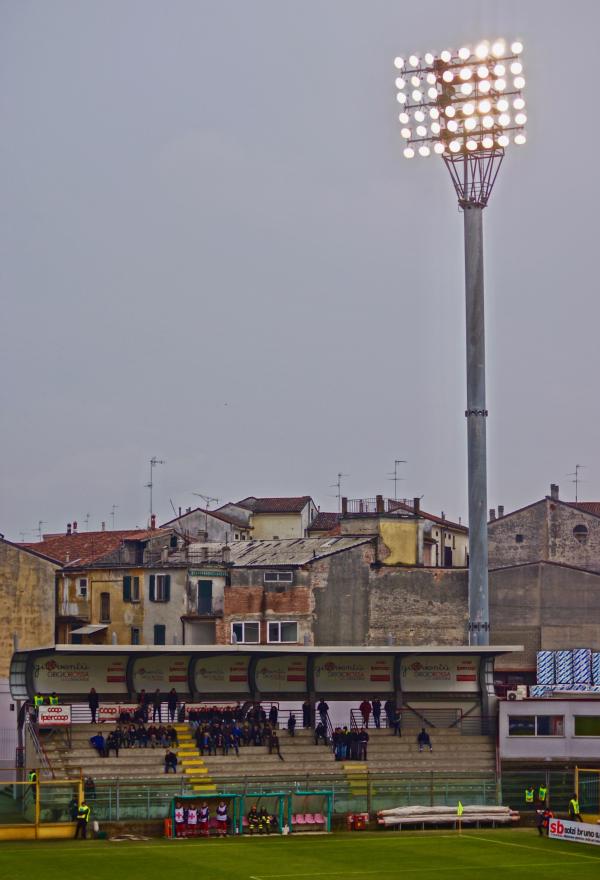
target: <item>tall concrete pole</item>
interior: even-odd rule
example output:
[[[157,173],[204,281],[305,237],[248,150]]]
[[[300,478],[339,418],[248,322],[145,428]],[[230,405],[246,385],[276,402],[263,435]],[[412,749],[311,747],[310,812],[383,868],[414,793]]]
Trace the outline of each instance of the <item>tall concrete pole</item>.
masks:
[[[469,549],[469,640],[472,645],[489,645],[488,543],[487,538],[486,396],[485,391],[485,344],[482,205],[463,201],[465,253],[466,327],[467,400],[468,482]]]

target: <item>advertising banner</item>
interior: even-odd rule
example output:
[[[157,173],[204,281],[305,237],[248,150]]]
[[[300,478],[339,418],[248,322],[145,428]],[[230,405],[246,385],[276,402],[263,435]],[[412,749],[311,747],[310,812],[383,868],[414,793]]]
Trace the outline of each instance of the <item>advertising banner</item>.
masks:
[[[302,693],[306,692],[307,668],[307,657],[281,656],[261,659],[257,662],[256,671],[256,686],[259,691],[265,693],[271,692],[288,693]]]
[[[357,655],[341,655],[327,656],[318,656],[315,661],[315,687],[317,692],[347,692],[364,691],[366,695],[376,691],[387,692],[393,690],[393,658],[389,656],[379,656],[373,657]]]
[[[424,655],[418,655],[401,660],[401,681],[403,691],[442,692],[470,692],[474,693],[479,691],[478,675],[479,671],[479,658],[467,656],[442,655],[438,656]]]
[[[122,712],[128,712],[133,716],[138,707],[138,704],[132,704],[125,703],[121,704],[100,704],[97,713],[97,720],[100,722],[116,722]]]
[[[249,691],[248,674],[249,657],[245,655],[236,655],[234,656],[225,656],[200,658],[196,661],[194,675],[195,689],[200,694],[222,693],[245,694]]]
[[[140,657],[135,659],[133,665],[133,689],[138,692],[144,688],[149,694],[159,688],[164,694],[174,688],[179,692],[188,692],[188,670],[190,659],[190,655],[162,655],[148,658]]]
[[[66,726],[71,724],[71,705],[53,705],[51,706],[40,706],[38,709],[38,723],[39,727],[45,727]]]
[[[600,845],[600,826],[586,823],[582,823],[559,819],[552,819],[549,825],[549,837],[555,839],[580,843],[584,843],[596,845]]]
[[[126,674],[127,657],[123,655],[110,656],[78,654],[61,655],[49,654],[36,657],[33,664],[33,688],[35,692],[48,693],[55,691],[60,694],[87,693],[93,686],[101,696],[103,692],[116,693],[127,693]]]

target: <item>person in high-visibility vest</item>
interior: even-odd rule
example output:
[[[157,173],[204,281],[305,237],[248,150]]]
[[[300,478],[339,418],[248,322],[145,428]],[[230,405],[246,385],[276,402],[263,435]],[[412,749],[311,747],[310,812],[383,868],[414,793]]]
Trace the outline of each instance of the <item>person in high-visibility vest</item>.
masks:
[[[580,807],[577,795],[575,792],[569,802],[569,818],[574,821],[581,822],[583,821],[580,814]]]
[[[34,705],[36,708],[44,704],[45,700],[44,696],[40,694],[35,694],[34,697]]]
[[[91,811],[90,807],[83,800],[79,807],[77,813],[77,822],[75,834],[76,840],[79,836],[79,832],[81,831],[83,840],[87,838],[87,828]]]
[[[541,804],[545,804],[547,798],[548,792],[548,788],[544,785],[540,785],[538,791],[538,799]]]
[[[59,705],[59,699],[58,695],[54,692],[48,697],[49,705]]]
[[[534,798],[535,792],[534,787],[530,786],[525,789],[525,802],[528,804],[534,804]]]
[[[35,784],[37,780],[37,772],[35,769],[28,772],[28,781],[33,784]]]

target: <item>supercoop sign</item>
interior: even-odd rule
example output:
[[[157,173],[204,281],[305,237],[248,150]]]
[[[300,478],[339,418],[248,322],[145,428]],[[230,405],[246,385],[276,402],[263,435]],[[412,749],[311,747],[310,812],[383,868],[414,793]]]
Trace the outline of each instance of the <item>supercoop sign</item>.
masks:
[[[39,727],[44,727],[67,726],[71,724],[71,705],[52,705],[50,706],[40,706],[38,709],[38,723]]]
[[[587,844],[600,845],[600,826],[587,823],[574,822],[566,820],[554,819],[550,822],[549,829],[549,837],[555,839]]]

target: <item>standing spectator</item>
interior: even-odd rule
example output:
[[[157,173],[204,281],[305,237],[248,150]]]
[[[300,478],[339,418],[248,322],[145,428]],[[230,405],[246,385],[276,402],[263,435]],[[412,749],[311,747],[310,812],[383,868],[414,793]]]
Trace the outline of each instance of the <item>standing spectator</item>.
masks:
[[[392,727],[392,719],[395,712],[396,708],[395,704],[393,700],[388,698],[384,704],[384,708],[386,715],[386,721],[387,727]]]
[[[169,692],[167,698],[167,703],[169,722],[174,723],[177,706],[177,695],[176,691],[173,687]]]
[[[152,721],[155,722],[157,715],[159,723],[161,723],[161,694],[159,689],[157,688],[154,693],[152,700],[153,708],[153,712]]]
[[[319,741],[322,739],[324,744],[327,745],[328,744],[327,731],[325,726],[323,722],[319,722],[316,726],[314,731],[315,745],[319,745]]]
[[[99,697],[94,687],[92,687],[89,693],[88,698],[88,704],[91,714],[91,723],[96,725],[97,712],[99,705]]]
[[[289,735],[293,737],[295,734],[296,719],[293,711],[290,711],[287,726],[288,731]]]
[[[276,705],[272,704],[270,708],[268,717],[270,725],[274,728],[277,726],[278,714],[278,710]]]
[[[425,728],[422,728],[420,733],[418,734],[417,739],[419,750],[420,753],[427,747],[431,753],[433,750],[430,738]]]
[[[381,701],[377,698],[371,700],[373,717],[375,728],[379,729],[381,725],[380,721],[381,715]]]
[[[312,708],[310,700],[307,698],[302,705],[302,709],[303,727],[307,728],[311,726],[311,722]]]
[[[327,727],[327,723],[329,708],[329,706],[324,699],[321,699],[317,706],[317,711],[319,712],[320,718],[324,725]]]
[[[281,753],[279,739],[277,733],[275,729],[273,729],[270,734],[269,741],[269,754],[276,753],[281,761],[285,761]]]
[[[368,699],[364,698],[359,707],[363,720],[363,727],[368,728],[371,711],[371,704]]]
[[[398,708],[394,707],[391,711],[391,713],[388,717],[388,723],[392,726],[394,736],[401,736],[401,714]]]
[[[369,738],[369,735],[366,729],[362,727],[358,734],[358,738],[359,754],[358,760],[363,761],[367,761],[367,750]]]

